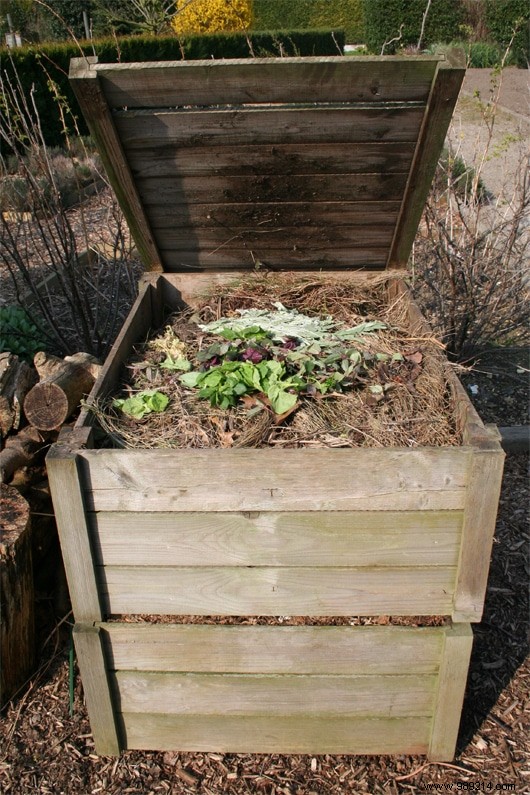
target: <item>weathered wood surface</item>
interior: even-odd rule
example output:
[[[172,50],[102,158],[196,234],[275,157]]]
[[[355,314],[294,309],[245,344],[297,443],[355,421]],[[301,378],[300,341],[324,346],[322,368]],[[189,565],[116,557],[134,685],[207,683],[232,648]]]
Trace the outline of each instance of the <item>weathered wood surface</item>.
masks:
[[[57,433],[44,433],[31,426],[26,426],[15,435],[9,436],[4,447],[0,452],[0,479],[3,484],[10,481],[17,470],[36,461],[39,454],[43,454],[51,441],[56,439]]]
[[[241,163],[245,164],[246,173],[256,175],[282,174],[287,175],[306,174],[359,174],[382,173],[388,174],[408,172],[416,146],[412,142],[398,143],[376,142],[360,143],[354,148],[348,143],[328,143],[323,141],[312,144],[293,143],[270,146],[247,144],[236,149],[222,145],[205,147],[200,145],[161,151],[147,142],[145,147],[129,151],[129,164],[135,178],[154,177],[167,177],[178,173],[181,177],[216,176],[237,176],[242,174]]]
[[[406,267],[413,242],[424,207],[439,157],[465,72],[465,67],[458,68],[443,64],[438,70],[432,85],[426,111],[418,141],[416,152],[403,198],[401,215],[396,226],[396,234],[389,254],[388,267]]]
[[[97,563],[107,566],[229,566],[383,566],[402,565],[455,566],[458,560],[463,513],[458,511],[426,512],[316,512],[251,514],[210,512],[194,513],[101,512],[89,514],[87,518]]]
[[[318,568],[270,567],[124,567],[98,568],[99,590],[106,614],[229,615],[311,615],[322,616],[345,615],[451,615],[452,607],[456,571],[454,567],[387,567],[376,569],[337,567]]]
[[[194,147],[201,143],[206,148],[211,145],[237,146],[251,143],[269,145],[297,143],[317,143],[324,139],[328,144],[347,141],[352,144],[382,141],[395,143],[416,141],[421,126],[424,108],[420,103],[409,105],[356,106],[316,104],[322,98],[315,99],[311,106],[286,108],[242,109],[198,111],[193,110],[177,111],[121,111],[114,114],[113,120],[126,154],[135,149],[143,149],[146,144],[159,149],[166,147]]]
[[[284,510],[288,511],[379,510],[458,510],[463,509],[471,451],[465,448],[424,449],[418,450],[383,449],[283,450],[83,450],[79,452],[80,471],[88,510],[107,511],[239,511]]]
[[[94,622],[102,619],[99,594],[96,582],[92,553],[86,519],[85,507],[81,490],[76,455],[67,450],[63,450],[62,445],[58,444],[49,452],[47,460],[47,469],[65,569],[70,589],[70,594],[74,616],[77,622]]]
[[[101,624],[103,643],[110,670],[219,672],[277,674],[295,673],[302,674],[354,675],[371,674],[393,675],[400,674],[434,674],[439,670],[444,635],[451,629],[446,627],[360,626],[238,626],[183,624],[139,624],[118,622]]]
[[[110,181],[126,218],[130,230],[147,270],[159,271],[163,270],[156,244],[143,211],[140,199],[110,113],[108,105],[96,73],[90,70],[89,65],[94,58],[72,59],[70,70],[70,83],[84,115]]]
[[[495,526],[503,473],[504,454],[497,440],[497,450],[478,450],[473,454],[468,490],[467,488],[462,540],[455,597],[454,618],[459,621],[479,622],[482,616]]]
[[[157,231],[169,229],[189,229],[191,234],[194,228],[219,229],[257,228],[271,226],[286,226],[288,221],[291,226],[335,228],[338,232],[345,226],[356,230],[360,227],[369,230],[373,224],[377,226],[394,226],[400,206],[400,202],[358,202],[344,201],[339,204],[319,201],[305,202],[283,202],[280,208],[276,202],[258,202],[251,204],[231,203],[215,204],[207,203],[175,208],[169,207],[155,200],[152,204],[146,203],[146,209],[153,217],[153,229]],[[172,276],[167,274],[168,279]]]
[[[97,626],[76,624],[73,631],[73,637],[89,715],[91,729],[94,737],[97,753],[103,755],[118,755],[120,750],[120,743],[116,727],[114,708],[111,698],[107,670],[101,642],[101,631]]]
[[[141,64],[97,64],[94,68],[101,80],[110,107],[162,107],[174,105],[214,104],[225,103],[234,104],[300,102],[313,102],[317,94],[322,94],[331,102],[345,102],[426,101],[433,75],[441,58],[408,57],[400,60],[377,57],[359,59],[356,63],[341,56],[333,57],[276,58],[231,60],[231,69],[219,68],[220,61],[145,62]],[[83,78],[85,68],[80,60],[76,77]]]
[[[384,718],[428,716],[433,712],[436,679],[435,675],[405,674],[389,676],[373,675],[354,676],[336,675],[240,675],[231,673],[217,674],[136,672],[122,671],[113,675],[112,680],[119,711],[127,713],[190,715],[218,715],[221,711],[224,716],[283,716],[330,717],[337,716]]]
[[[419,217],[417,212],[450,118],[447,109],[458,92],[458,70],[443,68],[449,77],[440,93],[442,58],[388,58],[350,59],[334,57],[128,64],[94,64],[92,59],[74,59],[70,76],[105,163],[147,267],[176,271],[252,267],[257,259],[274,269],[384,268],[387,263],[393,238],[395,254],[389,260],[403,267]],[[192,220],[204,209],[196,205],[217,203],[227,208],[225,228],[240,241],[243,222],[235,205],[252,212],[260,203],[290,204],[294,201],[335,205],[341,202],[397,202],[402,207],[397,233],[387,231],[372,242],[365,236],[364,247],[333,240],[321,221],[311,241],[294,216],[282,219],[292,250],[271,238],[263,243],[259,219],[245,234],[251,238],[231,247],[226,238],[206,239]],[[170,226],[195,229],[184,244],[157,233],[169,219]],[[376,220],[367,215],[365,228],[379,229]],[[409,222],[405,209],[411,201],[414,209]],[[395,207],[387,209],[395,224]]]
[[[473,639],[471,628],[469,624],[454,624],[451,630],[444,635],[444,646],[441,660],[437,693],[429,752],[429,759],[436,761],[449,761],[453,759],[458,733]]]
[[[142,177],[137,179],[137,184],[145,204],[155,202],[175,206],[180,204],[219,203],[226,201],[234,203],[275,202],[280,205],[284,202],[306,202],[318,197],[329,202],[354,201],[398,201],[406,180],[406,173],[374,173],[352,174],[330,173],[313,175],[309,179],[307,174],[285,175],[279,174],[223,176],[186,176]]]
[[[88,408],[96,398],[104,396],[118,385],[118,380],[123,371],[125,362],[131,351],[134,344],[146,337],[153,321],[153,306],[152,285],[147,282],[140,286],[138,295],[127,317],[95,382],[86,402],[88,407],[83,408],[76,423],[77,428],[92,424],[95,419]]]
[[[29,504],[15,488],[3,484],[0,488],[0,598],[1,602],[0,617],[0,709],[9,701],[32,673],[35,659],[34,593],[30,512]]]
[[[190,751],[207,751],[253,753],[303,753],[320,754],[324,753],[367,754],[424,754],[428,751],[431,717],[397,718],[317,718],[305,716],[244,717],[156,715],[131,713],[120,716],[127,748]]]

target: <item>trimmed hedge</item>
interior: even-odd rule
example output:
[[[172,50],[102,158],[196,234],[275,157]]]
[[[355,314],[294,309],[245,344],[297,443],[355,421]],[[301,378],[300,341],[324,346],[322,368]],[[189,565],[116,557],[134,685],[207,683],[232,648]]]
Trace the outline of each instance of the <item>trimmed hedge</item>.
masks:
[[[253,7],[254,15],[253,28],[257,30],[272,30],[281,28],[306,29],[326,27],[339,27],[345,31],[346,41],[350,43],[356,43],[364,41],[364,13],[362,0],[253,0]]]
[[[64,135],[59,113],[55,111],[56,99],[48,80],[55,84],[58,92],[77,119],[81,135],[86,135],[88,130],[68,80],[70,58],[81,56],[80,47],[86,56],[96,54],[101,62],[135,62],[164,60],[238,58],[272,56],[317,55],[337,55],[337,46],[342,51],[345,42],[344,31],[319,30],[291,31],[282,30],[277,32],[226,33],[181,37],[170,36],[166,37],[138,36],[123,38],[118,40],[106,39],[81,42],[79,47],[73,43],[54,43],[13,49],[2,53],[2,70],[12,78],[15,71],[20,81],[24,94],[29,97],[31,91],[40,118],[46,143],[50,146],[64,146]],[[69,134],[75,134],[74,125],[70,124]]]
[[[392,54],[399,48],[417,45],[420,35],[423,16],[426,6],[425,0],[363,0],[365,20],[365,42],[369,51],[376,54],[380,53],[383,45],[398,36],[400,27],[403,23],[402,34],[400,40],[385,47],[384,54]],[[464,10],[462,5],[454,0],[433,0],[427,17],[422,46],[424,48],[433,43],[443,41],[450,41],[459,38],[460,27],[464,20]]]
[[[513,59],[519,66],[526,67],[530,59],[530,16],[528,0],[485,0],[485,13],[486,23],[489,29],[491,38],[504,50],[508,47],[514,31],[516,31],[512,47]]]

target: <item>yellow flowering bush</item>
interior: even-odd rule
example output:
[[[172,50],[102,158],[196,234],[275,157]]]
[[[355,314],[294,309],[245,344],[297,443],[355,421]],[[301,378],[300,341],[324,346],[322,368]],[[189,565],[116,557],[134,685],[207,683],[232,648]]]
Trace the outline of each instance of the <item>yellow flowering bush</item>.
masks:
[[[249,29],[252,21],[252,0],[179,0],[177,6],[178,10],[172,21],[172,26],[177,34],[215,33],[221,31],[236,31]]]

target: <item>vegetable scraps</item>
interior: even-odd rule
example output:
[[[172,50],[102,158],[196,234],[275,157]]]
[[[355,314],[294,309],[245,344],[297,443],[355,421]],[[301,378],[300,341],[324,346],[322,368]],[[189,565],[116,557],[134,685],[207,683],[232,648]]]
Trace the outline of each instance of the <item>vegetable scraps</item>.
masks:
[[[355,343],[363,336],[388,327],[380,321],[368,321],[351,328],[342,328],[330,317],[310,317],[293,309],[287,309],[277,301],[274,310],[238,310],[238,316],[220,319],[207,324],[199,324],[200,330],[219,338],[195,356],[199,368],[180,367],[189,370],[180,376],[180,382],[186,387],[199,389],[199,397],[210,400],[211,405],[224,409],[234,406],[245,396],[256,394],[278,415],[284,415],[294,409],[300,396],[319,396],[351,387],[356,383],[364,383],[367,375],[366,364],[374,356],[358,349]],[[392,358],[386,354],[377,354],[375,358],[382,360]]]

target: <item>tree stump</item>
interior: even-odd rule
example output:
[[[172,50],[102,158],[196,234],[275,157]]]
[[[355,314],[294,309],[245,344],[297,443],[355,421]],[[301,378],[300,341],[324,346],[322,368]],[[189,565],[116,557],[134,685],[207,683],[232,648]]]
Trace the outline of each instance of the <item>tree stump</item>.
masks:
[[[34,594],[32,563],[32,552],[29,505],[16,489],[3,483],[0,487],[0,593],[1,603],[0,636],[1,669],[0,686],[0,709],[8,702],[33,672],[35,657]]]

